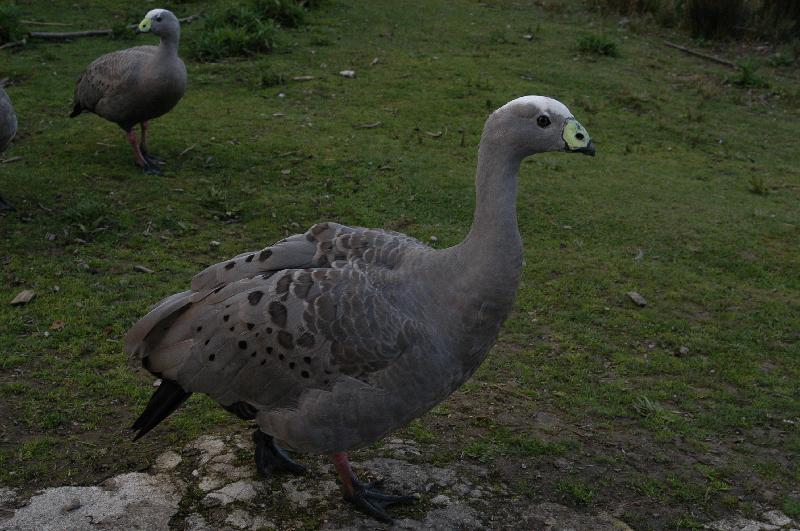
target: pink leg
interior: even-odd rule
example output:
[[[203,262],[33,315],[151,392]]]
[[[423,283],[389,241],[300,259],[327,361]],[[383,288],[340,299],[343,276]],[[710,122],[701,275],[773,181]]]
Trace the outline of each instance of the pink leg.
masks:
[[[389,505],[411,503],[418,501],[415,496],[402,496],[388,495],[378,490],[378,483],[364,484],[359,481],[353,473],[346,452],[340,452],[329,455],[342,483],[342,488],[345,500],[351,502],[360,511],[382,522],[391,523],[393,518],[385,511]]]
[[[147,153],[146,140],[146,133],[149,126],[148,121],[144,121],[140,123],[141,131],[141,142],[140,144],[142,153],[145,154]]]
[[[138,165],[146,169],[148,166],[143,156],[139,145],[136,138],[135,132],[132,130],[126,133],[126,137],[132,148],[133,149],[135,158]]]

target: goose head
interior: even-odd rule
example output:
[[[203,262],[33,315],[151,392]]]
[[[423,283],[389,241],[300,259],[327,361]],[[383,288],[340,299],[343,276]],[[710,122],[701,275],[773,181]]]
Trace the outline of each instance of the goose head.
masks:
[[[148,12],[138,26],[138,32],[150,32],[159,37],[177,37],[180,33],[180,24],[177,18],[171,11],[164,9],[153,9]]]
[[[511,149],[520,159],[538,153],[560,151],[595,156],[595,147],[587,131],[575,118],[566,106],[557,100],[542,96],[525,96],[513,100],[496,110],[488,119],[484,133],[484,139],[493,142],[499,142]]]

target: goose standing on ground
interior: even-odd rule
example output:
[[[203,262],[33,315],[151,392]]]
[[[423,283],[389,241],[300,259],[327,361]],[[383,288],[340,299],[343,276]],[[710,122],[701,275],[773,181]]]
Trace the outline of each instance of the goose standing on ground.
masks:
[[[254,419],[260,428],[254,432],[256,468],[266,477],[271,470],[304,471],[282,449],[330,455],[340,478],[345,499],[380,521],[390,521],[386,506],[413,501],[413,497],[388,495],[356,480],[345,452],[368,445],[428,411],[462,385],[484,360],[512,306],[520,278],[523,250],[516,217],[517,176],[522,159],[539,152],[562,151],[595,155],[589,135],[563,104],[547,97],[529,96],[511,101],[489,116],[480,142],[477,171],[477,200],[472,228],[463,243],[438,251],[400,233],[323,223],[259,251],[245,253],[207,268],[193,278],[190,290],[167,297],[125,335],[125,348],[162,381],[134,426],[140,438],[173,411],[193,392],[204,392],[242,419]]]
[[[0,154],[6,149],[15,135],[17,130],[17,117],[15,113],[10,99],[2,87],[0,85]],[[14,207],[8,203],[0,195],[0,211],[9,210],[14,210]]]
[[[92,112],[120,126],[125,132],[134,153],[136,163],[148,173],[160,173],[158,167],[163,161],[149,154],[147,149],[146,136],[149,121],[170,111],[178,102],[185,92],[187,77],[185,65],[178,55],[178,48],[180,37],[180,23],[173,13],[164,9],[154,9],[148,12],[137,28],[142,32],[151,32],[161,38],[159,46],[139,46],[106,54],[92,62],[78,80],[75,91],[73,110],[69,117],[74,117],[85,111]],[[141,124],[141,141],[137,142],[136,135],[133,129],[136,124]]]

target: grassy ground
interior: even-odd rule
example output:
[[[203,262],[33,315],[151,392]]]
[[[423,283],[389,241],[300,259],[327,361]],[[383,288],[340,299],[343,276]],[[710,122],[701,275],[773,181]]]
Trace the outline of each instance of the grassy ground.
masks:
[[[519,205],[526,264],[516,308],[491,356],[473,380],[432,413],[410,425],[406,433],[427,446],[425,458],[445,464],[458,459],[484,461],[521,496],[606,509],[638,528],[693,527],[720,514],[753,512],[760,503],[800,518],[800,224],[797,132],[799,95],[797,70],[764,68],[759,73],[768,87],[720,66],[665,48],[657,34],[623,29],[574,3],[506,1],[399,2],[330,0],[300,29],[285,33],[277,52],[251,59],[188,65],[191,82],[186,97],[172,113],[152,123],[151,150],[169,160],[163,178],[139,173],[119,129],[93,115],[67,119],[74,81],[85,65],[101,53],[146,41],[151,37],[31,44],[16,52],[1,51],[0,78],[7,76],[21,125],[16,144],[3,156],[23,159],[0,167],[1,191],[19,210],[0,219],[0,485],[31,491],[43,486],[97,481],[111,474],[147,467],[158,451],[206,432],[223,432],[240,424],[204,398],[196,397],[153,434],[134,446],[126,430],[152,390],[149,379],[128,370],[120,341],[130,324],[161,297],[185,288],[194,273],[206,265],[299,231],[320,220],[393,228],[445,247],[463,238],[471,218],[476,147],[486,113],[516,96],[533,93],[556,96],[567,104],[596,140],[598,157],[538,156],[522,167]],[[69,1],[21,2],[24,18],[66,22],[81,30],[139,20],[145,9],[110,0],[77,12]],[[588,36],[615,42],[619,57],[580,52],[578,41]],[[36,290],[37,298],[21,308],[6,304],[23,288]],[[174,9],[181,17],[201,10],[203,3],[185,2]],[[633,289],[649,301],[640,309],[625,294]],[[731,45],[714,51],[734,58],[744,48]],[[336,75],[345,68],[357,71],[355,80]],[[186,41],[202,25],[184,27]],[[133,265],[147,266],[153,274],[135,272]]]

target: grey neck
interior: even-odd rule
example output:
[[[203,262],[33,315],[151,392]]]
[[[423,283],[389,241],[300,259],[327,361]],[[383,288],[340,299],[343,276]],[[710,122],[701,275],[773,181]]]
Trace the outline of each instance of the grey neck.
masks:
[[[485,128],[479,149],[476,179],[476,204],[472,228],[461,246],[474,260],[481,256],[492,261],[506,263],[510,259],[515,267],[521,264],[522,242],[518,229],[516,208],[517,192],[517,179],[522,157],[495,132],[495,123],[490,120]]]
[[[162,53],[169,55],[177,55],[178,51],[180,36],[180,31],[178,30],[162,35],[161,38],[159,48]]]

